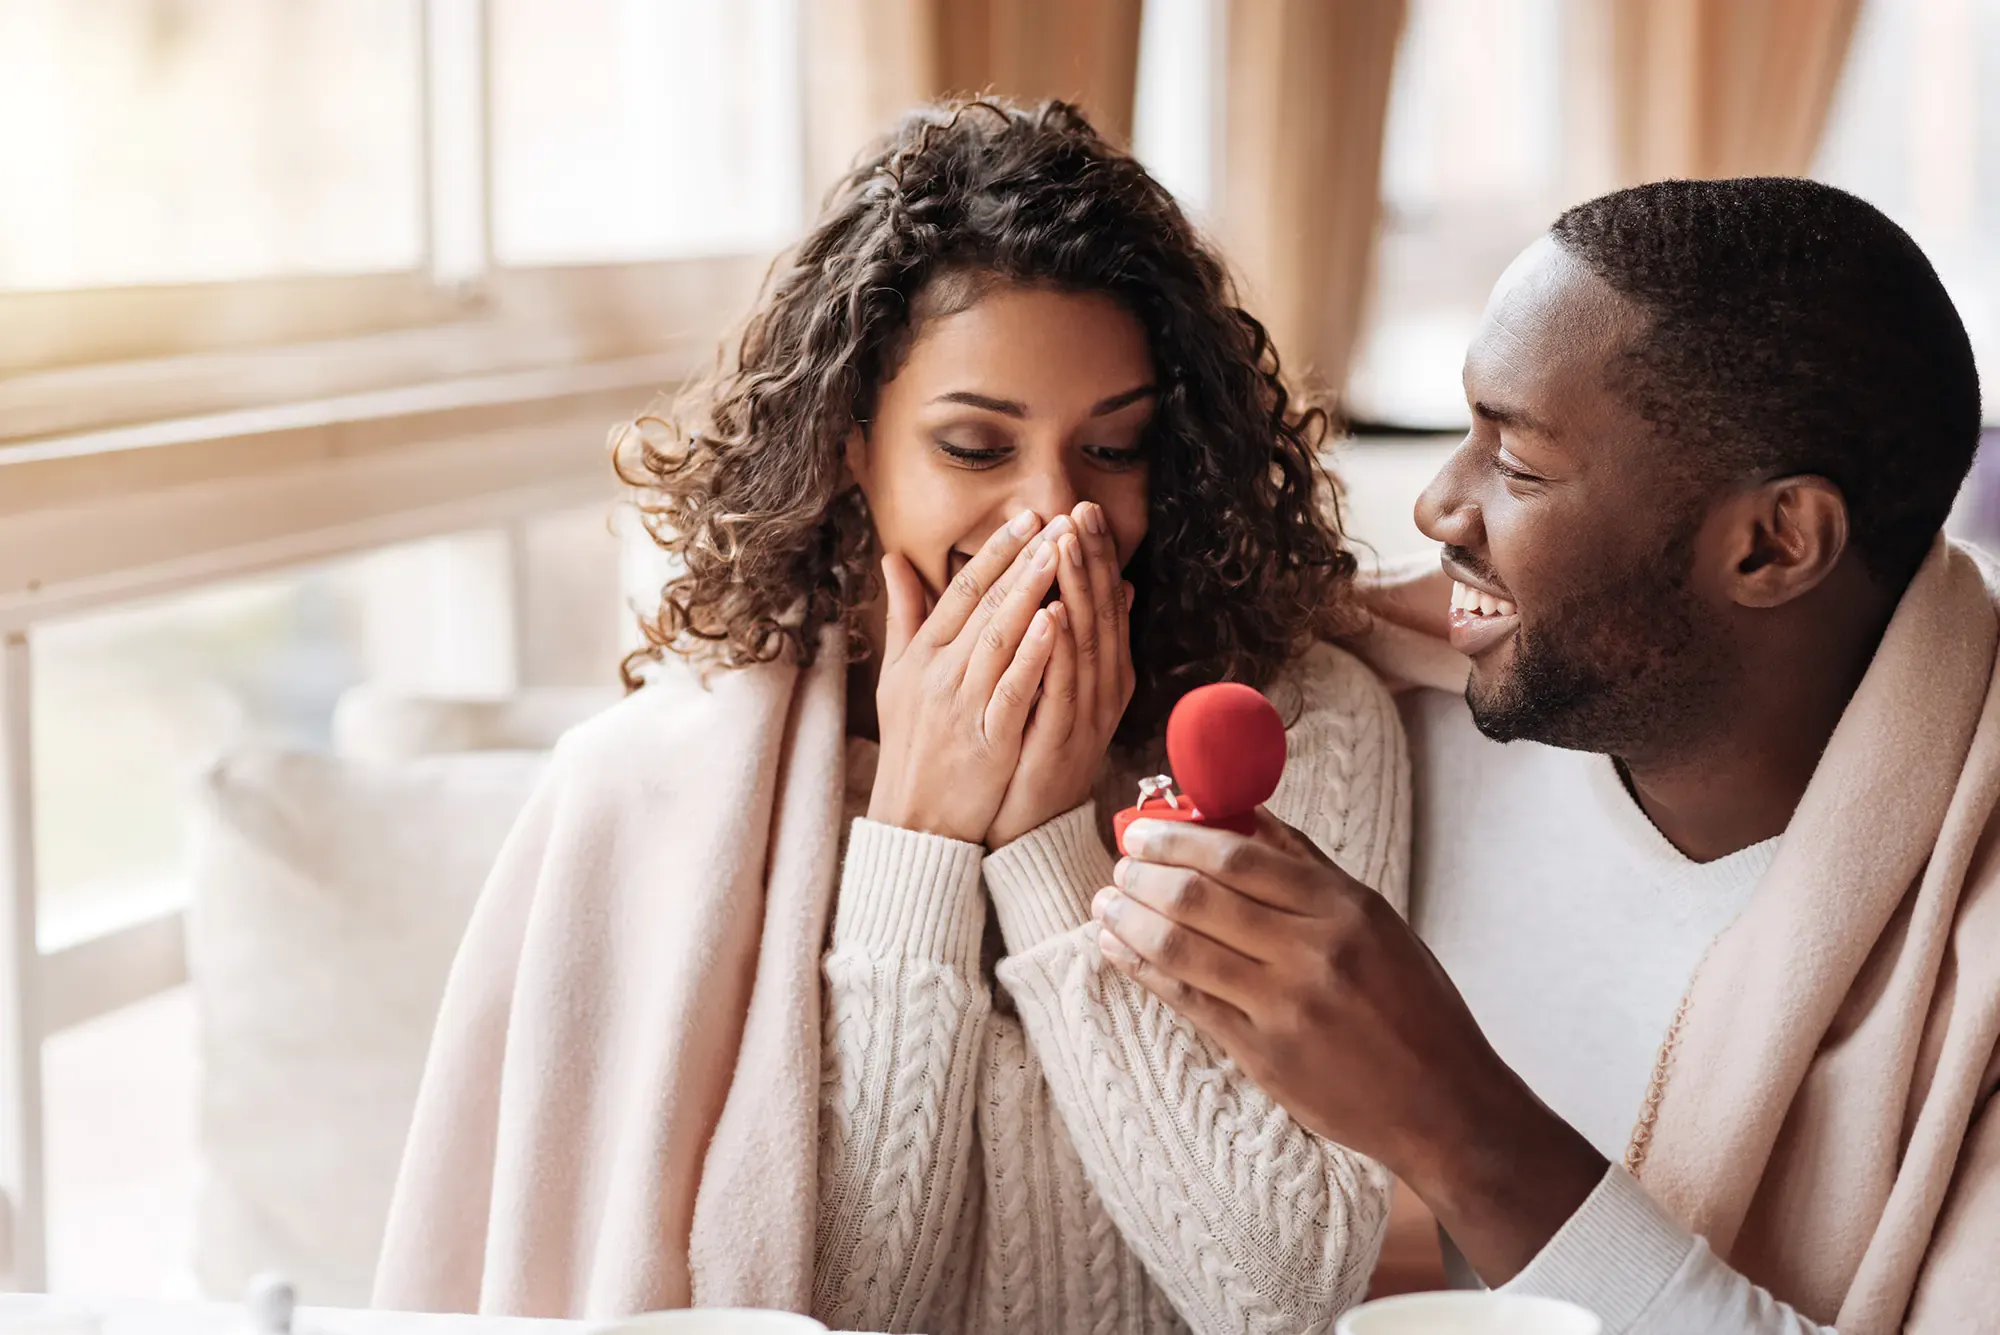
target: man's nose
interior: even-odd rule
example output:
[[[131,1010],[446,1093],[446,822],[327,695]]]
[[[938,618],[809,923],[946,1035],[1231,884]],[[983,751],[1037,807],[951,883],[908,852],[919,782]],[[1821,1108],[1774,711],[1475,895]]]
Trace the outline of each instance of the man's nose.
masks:
[[[1480,510],[1467,485],[1465,475],[1469,454],[1468,446],[1462,445],[1445,463],[1420,495],[1415,506],[1414,517],[1418,528],[1428,538],[1443,545],[1476,548],[1483,545],[1483,522]]]

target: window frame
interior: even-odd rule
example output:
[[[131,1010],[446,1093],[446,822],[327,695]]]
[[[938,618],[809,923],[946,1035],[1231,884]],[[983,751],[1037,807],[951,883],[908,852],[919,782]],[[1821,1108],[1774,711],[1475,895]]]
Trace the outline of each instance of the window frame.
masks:
[[[774,251],[755,248],[690,257],[518,267],[498,265],[494,256],[490,0],[417,0],[420,40],[423,267],[390,272],[300,275],[217,282],[45,290],[0,290],[0,459],[12,444],[109,426],[408,384],[440,375],[469,375],[711,346],[757,291],[745,272],[767,268]],[[791,172],[804,183],[803,142],[794,144]],[[802,55],[793,45],[789,76],[803,84]],[[318,380],[296,369],[305,360],[319,368]]]
[[[494,528],[514,534],[528,517],[618,497],[605,445],[608,430],[713,361],[717,341],[755,299],[772,257],[759,251],[621,263],[502,268],[492,263],[488,0],[422,0],[425,269],[137,287],[0,292],[0,1208],[13,1218],[11,1254],[0,1255],[0,1279],[13,1289],[42,1290],[47,1256],[41,1045],[45,1037],[186,981],[179,907],[54,946],[38,940],[30,637],[41,622],[414,540]],[[802,143],[793,169],[806,180]]]

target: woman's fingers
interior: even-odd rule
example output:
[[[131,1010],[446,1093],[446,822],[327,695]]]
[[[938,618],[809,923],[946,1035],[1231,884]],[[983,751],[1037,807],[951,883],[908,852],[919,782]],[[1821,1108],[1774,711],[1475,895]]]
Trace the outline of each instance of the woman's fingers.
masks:
[[[1057,601],[1047,609],[1053,620],[1051,630],[1053,644],[1030,725],[1035,735],[1059,744],[1068,738],[1079,714],[1079,678],[1077,649],[1073,626],[1075,620],[1066,601]]]
[[[991,587],[1009,571],[1042,523],[1032,511],[1024,511],[992,534],[974,557],[952,579],[919,632],[934,649],[954,641],[981,606]]]
[[[1121,679],[1129,662],[1129,649],[1124,632],[1123,591],[1117,549],[1101,507],[1088,502],[1077,509],[1084,535],[1083,550],[1093,597],[1095,624],[1090,636],[1099,649],[1091,664],[1097,675],[1095,685],[1096,697],[1106,708],[1122,708],[1124,702]]]
[[[1023,637],[1055,580],[1058,559],[1056,523],[1067,527],[1067,519],[1059,519],[1029,549],[1002,582],[994,584],[958,638],[960,652],[969,652],[963,674],[963,690],[974,700],[985,699],[1012,664]]]
[[[1100,647],[1098,662],[1098,698],[1100,707],[1121,716],[1129,700],[1135,679],[1132,657],[1131,622],[1134,587],[1123,579],[1120,554],[1101,507],[1092,505],[1081,519],[1086,537],[1085,548],[1097,619],[1096,639]]]
[[[1105,521],[1102,506],[1091,506],[1084,513],[1084,559],[1088,565],[1092,603],[1098,619],[1092,636],[1098,645],[1096,688],[1098,707],[1123,715],[1132,679],[1132,636],[1126,608],[1126,587],[1118,566],[1118,545]]]
[[[882,560],[886,597],[885,662],[894,662],[900,658],[923,623],[925,616],[925,592],[921,581],[911,563],[899,553],[887,553]]]
[[[1081,533],[1070,533],[1059,541],[1058,582],[1062,600],[1069,614],[1067,618],[1070,639],[1074,649],[1076,681],[1072,692],[1080,716],[1095,722],[1099,700],[1098,641],[1095,596],[1088,573]]]
[[[1033,613],[1012,660],[993,687],[984,711],[983,731],[988,740],[1018,738],[1024,731],[1054,649],[1054,618],[1048,609],[1037,609]]]

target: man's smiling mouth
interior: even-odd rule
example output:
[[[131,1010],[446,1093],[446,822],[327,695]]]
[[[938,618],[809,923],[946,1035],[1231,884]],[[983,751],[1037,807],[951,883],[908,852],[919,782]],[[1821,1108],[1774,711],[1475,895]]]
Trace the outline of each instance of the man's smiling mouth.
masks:
[[[1512,602],[1454,579],[1451,605],[1454,612],[1462,611],[1473,617],[1517,616],[1517,609]]]
[[[1519,625],[1518,609],[1513,602],[1454,578],[1449,619],[1449,637],[1452,647],[1468,657],[1475,657],[1512,636]]]

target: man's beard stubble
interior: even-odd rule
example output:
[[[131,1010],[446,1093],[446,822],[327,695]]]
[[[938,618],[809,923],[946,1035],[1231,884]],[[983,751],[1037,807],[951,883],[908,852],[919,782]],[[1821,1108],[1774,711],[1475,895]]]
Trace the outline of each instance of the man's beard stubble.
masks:
[[[1560,748],[1626,757],[1670,749],[1696,729],[1716,703],[1714,690],[1726,652],[1725,632],[1690,589],[1693,532],[1677,534],[1663,551],[1588,589],[1574,591],[1521,624],[1512,661],[1499,681],[1481,684],[1476,669],[1465,695],[1479,731],[1497,741],[1529,740]]]

